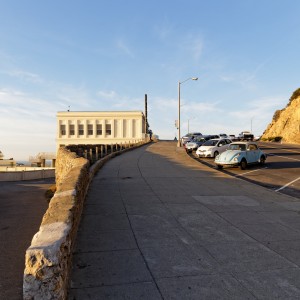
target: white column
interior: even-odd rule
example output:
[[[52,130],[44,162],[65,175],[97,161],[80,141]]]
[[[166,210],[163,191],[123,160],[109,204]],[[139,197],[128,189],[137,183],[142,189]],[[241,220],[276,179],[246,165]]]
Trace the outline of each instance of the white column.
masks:
[[[101,121],[102,127],[102,134],[103,138],[106,138],[106,119],[102,119]]]
[[[84,137],[87,138],[88,136],[88,123],[86,119],[85,119],[83,123],[84,125]]]
[[[78,136],[78,122],[80,121],[76,120],[75,119],[74,124],[75,136],[74,136],[77,140]]]
[[[111,138],[114,138],[115,130],[115,121],[113,118],[111,121]]]
[[[121,122],[120,125],[120,137],[121,139],[124,138],[124,119],[121,119],[120,122]]]
[[[131,119],[129,120],[128,121],[129,124],[128,129],[128,137],[131,139],[133,135],[133,120]]]
[[[93,120],[93,137],[96,138],[97,134],[97,124],[96,120],[97,119]]]
[[[70,138],[69,129],[69,124],[70,120],[66,120],[66,138],[70,139],[68,138]]]
[[[60,124],[61,126],[61,120],[58,120],[57,125],[57,136],[59,140],[61,137]]]

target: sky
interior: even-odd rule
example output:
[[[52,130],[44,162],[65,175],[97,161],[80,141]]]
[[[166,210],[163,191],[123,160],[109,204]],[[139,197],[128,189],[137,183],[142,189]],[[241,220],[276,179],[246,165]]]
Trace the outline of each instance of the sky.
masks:
[[[261,135],[271,121],[275,111],[286,106],[293,92],[300,87],[300,17],[300,0],[184,0],[125,0],[104,1],[100,0],[53,0],[49,1],[31,0],[0,0],[0,149],[6,158],[12,157],[16,160],[24,160],[41,152],[55,152],[56,112],[61,111],[91,111],[144,110],[145,93],[148,98],[148,120],[153,133],[158,135],[160,139],[174,139],[177,134],[174,121],[178,118],[178,83],[181,82],[181,134],[196,131],[205,134],[225,133],[238,135],[241,131],[252,129],[254,135]],[[198,77],[198,81],[186,80],[192,77]]]

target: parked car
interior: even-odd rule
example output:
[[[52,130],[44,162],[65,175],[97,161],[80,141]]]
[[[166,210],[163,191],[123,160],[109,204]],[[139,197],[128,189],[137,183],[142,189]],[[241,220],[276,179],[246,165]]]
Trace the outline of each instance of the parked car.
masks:
[[[242,170],[246,169],[249,164],[256,164],[258,163],[262,165],[265,163],[267,156],[257,145],[255,142],[234,142],[230,144],[227,150],[219,155],[215,158],[215,162],[218,168],[221,169],[225,166],[239,166]]]
[[[185,147],[187,152],[191,152],[195,150],[196,150],[209,139],[209,137],[205,137],[206,136],[202,137],[197,137],[188,142],[184,145]]]
[[[230,139],[210,139],[203,144],[197,149],[196,154],[199,157],[215,157],[226,150],[232,142]]]
[[[209,139],[218,139],[223,138],[219,135],[208,135]]]
[[[192,132],[194,133],[189,133],[185,135],[181,138],[181,142],[183,145],[190,141],[194,138],[197,137],[201,136],[203,135],[199,132]]]
[[[239,138],[232,134],[230,134],[229,136],[229,140],[230,138],[234,143],[234,141],[238,141],[239,139]]]
[[[240,133],[238,137],[239,137],[239,140],[244,141],[253,141],[254,137],[254,136],[251,132],[247,131],[244,131]]]

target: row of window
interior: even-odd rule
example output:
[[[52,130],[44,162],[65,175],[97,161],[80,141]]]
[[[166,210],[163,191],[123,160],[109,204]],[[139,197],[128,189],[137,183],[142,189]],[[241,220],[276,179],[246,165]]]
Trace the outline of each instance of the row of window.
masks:
[[[102,124],[96,124],[96,135],[103,135]],[[71,124],[69,126],[69,134],[70,136],[75,135],[75,125]],[[84,135],[84,126],[83,124],[79,124],[78,127],[78,135]],[[87,134],[89,135],[93,135],[94,133],[92,124],[88,124],[87,130]],[[107,135],[111,135],[111,124],[106,124],[105,129],[105,134]],[[64,124],[60,125],[60,131],[61,135],[66,135],[66,125],[62,125]]]

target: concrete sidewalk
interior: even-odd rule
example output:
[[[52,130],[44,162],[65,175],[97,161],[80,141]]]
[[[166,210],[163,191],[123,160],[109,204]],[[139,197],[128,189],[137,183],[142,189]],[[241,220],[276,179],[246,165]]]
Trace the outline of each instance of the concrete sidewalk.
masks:
[[[176,149],[176,142],[159,142],[126,153],[111,160],[101,169],[91,184],[78,234],[77,245],[74,255],[69,299],[240,299],[300,299],[300,200],[282,195],[211,169],[190,158],[182,149]]]

